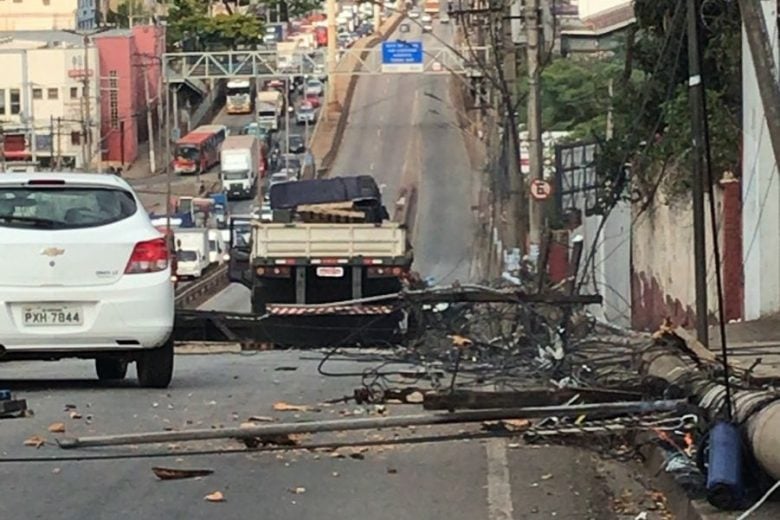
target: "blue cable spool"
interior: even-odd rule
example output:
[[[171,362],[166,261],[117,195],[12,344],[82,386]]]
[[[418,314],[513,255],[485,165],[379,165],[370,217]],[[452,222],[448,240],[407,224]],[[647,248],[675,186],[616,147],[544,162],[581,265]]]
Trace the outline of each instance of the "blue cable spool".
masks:
[[[738,426],[729,422],[719,421],[709,431],[709,448],[707,484],[707,498],[709,503],[722,510],[733,510],[738,509],[743,505],[745,490],[742,475],[743,454],[742,437]]]

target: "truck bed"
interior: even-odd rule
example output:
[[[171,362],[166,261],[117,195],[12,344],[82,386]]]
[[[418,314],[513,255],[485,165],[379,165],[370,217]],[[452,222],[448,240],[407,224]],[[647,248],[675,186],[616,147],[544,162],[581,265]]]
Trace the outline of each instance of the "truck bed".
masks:
[[[407,255],[407,240],[406,229],[397,223],[387,222],[380,225],[357,223],[320,224],[310,223],[254,223],[252,258],[348,258],[359,257],[382,258],[399,258]]]

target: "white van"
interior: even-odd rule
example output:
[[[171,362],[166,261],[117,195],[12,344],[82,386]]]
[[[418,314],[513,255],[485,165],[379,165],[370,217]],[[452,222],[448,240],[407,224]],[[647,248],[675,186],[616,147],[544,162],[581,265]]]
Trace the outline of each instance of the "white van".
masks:
[[[208,230],[203,228],[194,228],[192,229],[179,229],[175,231],[174,237],[177,259],[177,276],[182,277],[199,278],[210,265],[209,256],[209,241]]]

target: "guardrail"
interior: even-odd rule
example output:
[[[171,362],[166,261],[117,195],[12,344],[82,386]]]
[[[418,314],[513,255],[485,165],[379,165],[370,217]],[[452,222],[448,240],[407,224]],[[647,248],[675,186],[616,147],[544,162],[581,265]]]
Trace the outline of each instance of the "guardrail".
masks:
[[[227,265],[221,265],[198,280],[188,285],[177,292],[175,299],[175,305],[177,309],[194,309],[206,301],[215,294],[228,286],[230,282],[227,276]]]

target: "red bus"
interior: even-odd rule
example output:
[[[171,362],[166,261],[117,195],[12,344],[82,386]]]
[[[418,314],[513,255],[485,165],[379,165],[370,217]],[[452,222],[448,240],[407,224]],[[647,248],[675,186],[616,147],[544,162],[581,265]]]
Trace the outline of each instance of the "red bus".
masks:
[[[212,167],[219,163],[221,147],[227,134],[227,128],[222,125],[205,125],[195,129],[177,142],[174,154],[174,171],[178,174],[188,174],[205,173]]]

